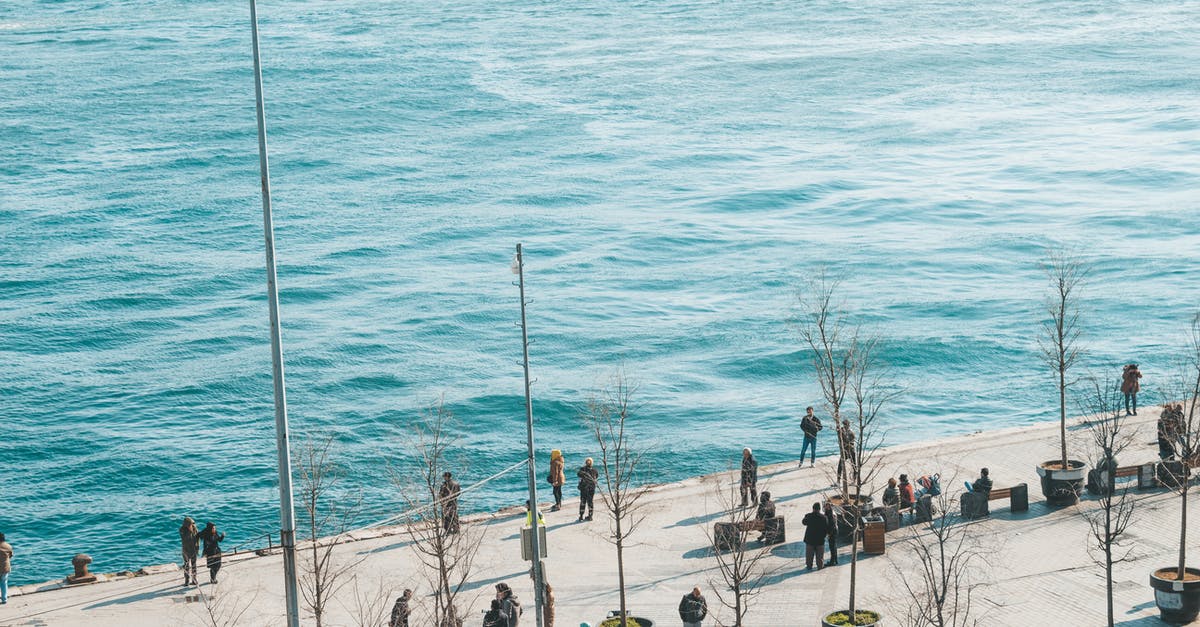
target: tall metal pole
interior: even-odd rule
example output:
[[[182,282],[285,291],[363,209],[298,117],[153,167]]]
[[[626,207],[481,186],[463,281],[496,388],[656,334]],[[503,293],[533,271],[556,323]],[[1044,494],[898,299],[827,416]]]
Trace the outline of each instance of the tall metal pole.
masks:
[[[526,321],[526,304],[524,284],[522,246],[519,242],[516,247],[516,262],[519,278],[525,395],[526,405],[528,487],[532,525],[531,544],[535,593],[535,618],[537,627],[543,627],[543,595],[544,589],[541,565],[541,556],[538,503],[537,497],[533,429],[533,421],[529,364],[528,337]]]
[[[295,528],[291,474],[291,465],[279,314],[274,243],[264,105],[256,5],[255,0],[250,1],[255,87],[264,230],[273,376],[275,417],[277,442],[277,461],[280,496],[281,544],[283,551],[287,621],[288,627],[299,627],[299,603],[297,586],[295,548]]]

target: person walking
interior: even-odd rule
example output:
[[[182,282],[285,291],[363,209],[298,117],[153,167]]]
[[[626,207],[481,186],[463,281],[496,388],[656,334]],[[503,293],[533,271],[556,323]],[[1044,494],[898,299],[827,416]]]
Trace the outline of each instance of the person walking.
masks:
[[[806,546],[806,570],[812,570],[815,559],[818,570],[824,568],[824,547],[828,534],[828,525],[825,515],[821,512],[821,503],[814,503],[812,510],[802,519],[802,523],[805,527],[804,541]]]
[[[695,586],[691,592],[683,596],[678,609],[680,617],[684,627],[701,627],[702,621],[707,617],[707,606],[705,598],[702,595],[699,586]]]
[[[389,627],[409,627],[409,617],[411,613],[409,603],[413,594],[412,589],[405,589],[400,597],[397,598],[393,607],[389,623]]]
[[[0,532],[0,604],[7,604],[8,590],[8,581],[12,566],[13,549],[11,545],[7,542],[4,534]]]
[[[500,583],[495,585],[496,593],[496,598],[500,603],[500,613],[505,622],[503,624],[507,627],[518,627],[521,611],[521,606],[517,598],[513,593],[509,585],[505,583]]]
[[[1137,416],[1137,395],[1140,389],[1140,379],[1142,375],[1139,370],[1137,364],[1132,363],[1125,366],[1123,371],[1121,389],[1124,397],[1126,416],[1133,415]],[[1129,409],[1132,401],[1132,413]]]
[[[811,448],[810,467],[815,467],[815,462],[817,435],[823,428],[821,421],[814,414],[814,408],[810,406],[806,408],[806,415],[802,418],[801,427],[803,434],[803,442],[798,466],[803,467],[803,460],[807,451]]]
[[[439,489],[438,495],[443,507],[443,516],[442,521],[445,532],[451,534],[458,533],[460,528],[457,499],[461,491],[461,486],[452,477],[452,472],[443,472],[443,482]]]
[[[830,558],[825,565],[838,565],[838,559],[837,549],[838,545],[838,519],[835,511],[831,503],[827,501],[824,506],[824,515],[826,519],[829,552]]]
[[[565,482],[565,462],[560,450],[556,449],[551,451],[548,480],[552,487],[555,503],[551,508],[552,512],[561,510],[562,501],[562,487]]]
[[[741,507],[747,507],[752,504],[757,504],[758,499],[757,494],[757,482],[758,464],[752,453],[751,448],[744,448],[741,466],[740,483]],[[750,497],[749,502],[747,499],[748,492]]]
[[[199,532],[194,521],[191,517],[185,517],[179,531],[180,535],[183,561],[183,568],[185,580],[183,586],[199,585],[197,574],[197,559],[199,551]]]
[[[856,456],[855,435],[848,420],[843,420],[838,432],[839,446],[840,455],[837,470],[838,479],[840,483],[844,483],[848,482],[847,467],[847,460],[851,461],[850,471],[852,474]]]
[[[222,564],[222,552],[218,542],[224,541],[225,535],[217,530],[216,526],[211,521],[206,523],[206,526],[200,534],[200,538],[203,543],[203,554],[206,558],[206,564],[210,572],[210,583],[217,584],[218,582],[217,576]]]
[[[598,479],[598,471],[593,464],[593,459],[589,457],[585,459],[585,464],[576,472],[579,479],[578,488],[580,495],[579,516],[578,521],[593,520],[594,507],[593,502]],[[585,507],[587,512],[586,519],[584,515]]]

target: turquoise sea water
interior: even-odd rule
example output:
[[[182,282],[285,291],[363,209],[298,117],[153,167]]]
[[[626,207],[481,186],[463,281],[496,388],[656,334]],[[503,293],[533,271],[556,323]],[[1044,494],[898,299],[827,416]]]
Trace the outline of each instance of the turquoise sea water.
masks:
[[[1085,320],[1090,369],[1139,360],[1152,401],[1184,323],[1198,302],[1200,143],[1200,3],[1092,1],[940,2],[285,2],[260,4],[289,399],[296,438],[321,429],[338,434],[338,456],[376,519],[399,507],[386,469],[399,458],[398,433],[440,394],[460,420],[467,483],[522,458],[524,434],[517,292],[508,266],[515,242],[526,243],[535,406],[543,464],[550,447],[562,448],[572,466],[594,451],[575,415],[590,391],[618,364],[640,384],[639,433],[657,445],[653,478],[667,480],[724,469],[746,444],[767,464],[796,455],[799,414],[818,394],[788,320],[798,282],[822,263],[842,270],[851,306],[885,335],[885,355],[907,392],[887,413],[892,443],[1052,419],[1055,393],[1033,344],[1045,285],[1038,262],[1046,245],[1076,245],[1097,263]],[[0,4],[0,526],[18,550],[14,584],[62,577],[74,552],[89,552],[102,572],[176,559],[180,516],[221,523],[233,545],[277,527],[272,411],[248,16],[245,2],[12,1]],[[513,475],[465,505],[478,510],[521,502],[522,478]]]

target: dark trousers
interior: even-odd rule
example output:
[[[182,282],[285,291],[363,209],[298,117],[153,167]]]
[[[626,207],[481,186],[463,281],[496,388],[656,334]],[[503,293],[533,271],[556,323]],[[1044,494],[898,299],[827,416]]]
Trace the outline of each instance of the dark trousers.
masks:
[[[197,573],[197,554],[195,553],[191,554],[183,553],[183,570],[185,578],[185,585],[192,583],[198,584]]]
[[[828,544],[830,557],[829,564],[838,564],[837,549],[837,538],[836,533],[830,533],[828,536]]]
[[[1137,392],[1131,393],[1124,393],[1125,408],[1127,413],[1130,413],[1130,405],[1132,399],[1132,412],[1135,416],[1137,412]]]
[[[552,486],[555,503],[555,507],[561,507],[562,499],[562,487],[563,486],[559,485]]]
[[[592,516],[594,511],[593,500],[594,500],[595,488],[580,488],[580,494],[579,517],[584,517],[585,508],[586,506],[588,516]]]
[[[800,462],[802,463],[805,455],[811,446],[811,456],[810,461],[815,464],[816,446],[816,437],[805,434],[803,438],[802,450],[800,456]]]
[[[206,556],[206,563],[210,573],[210,581],[214,583],[217,581],[217,575],[221,567],[222,558],[220,553],[212,555]]]
[[[1159,454],[1160,458],[1164,460],[1173,459],[1176,455],[1176,451],[1174,445],[1170,440],[1162,438],[1158,438]]]
[[[742,482],[740,486],[740,494],[743,507],[748,504],[747,497],[747,492],[749,492],[750,500],[749,504],[757,504],[757,494],[756,483]]]
[[[459,531],[460,524],[458,515],[456,502],[450,501],[445,504],[443,515],[443,527],[446,532],[453,534]]]
[[[806,544],[806,567],[811,570],[814,566],[814,559],[819,569],[824,567],[824,547],[823,543],[811,544]]]

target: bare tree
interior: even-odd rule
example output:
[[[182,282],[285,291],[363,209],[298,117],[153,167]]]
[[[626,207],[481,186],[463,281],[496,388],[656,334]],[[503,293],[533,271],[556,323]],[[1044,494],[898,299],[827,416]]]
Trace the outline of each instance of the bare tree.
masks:
[[[1191,319],[1186,345],[1187,351],[1175,377],[1168,385],[1177,403],[1169,434],[1175,442],[1179,458],[1178,462],[1165,464],[1167,484],[1180,496],[1180,536],[1177,568],[1174,574],[1177,581],[1183,581],[1186,574],[1186,557],[1188,522],[1188,499],[1192,481],[1191,467],[1200,466],[1200,312]]]
[[[352,591],[351,604],[341,604],[349,615],[353,625],[357,627],[380,627],[388,623],[388,604],[393,591],[385,586],[384,579],[380,578],[376,585],[372,587],[363,585],[358,575],[354,575],[351,585]]]
[[[254,605],[260,591],[259,586],[230,594],[213,592],[214,588],[210,588],[208,594],[202,589],[196,589],[200,607],[195,613],[196,624],[206,627],[235,627],[246,624],[249,611]]]
[[[629,430],[631,415],[636,408],[631,401],[636,387],[630,383],[622,371],[618,370],[604,387],[590,399],[582,415],[582,419],[591,431],[600,449],[600,473],[603,481],[598,487],[602,500],[609,514],[611,535],[606,539],[616,546],[621,624],[627,621],[626,586],[624,560],[624,551],[632,534],[636,531],[644,519],[642,500],[649,488],[642,482],[643,462],[646,451],[637,445]]]
[[[862,523],[861,509],[866,500],[864,490],[880,471],[877,453],[884,440],[879,412],[900,393],[888,380],[888,373],[878,354],[879,340],[877,336],[865,333],[852,319],[838,293],[840,281],[821,271],[798,296],[798,313],[795,322],[801,337],[811,352],[814,371],[827,405],[837,421],[849,422],[849,436],[845,436],[846,445],[840,446],[842,459],[834,483],[840,487],[840,507],[851,537],[851,571],[849,591],[849,617],[857,625],[856,601],[858,538]],[[839,441],[843,439],[844,425],[838,425]]]
[[[900,575],[897,579],[907,603],[898,619],[904,627],[973,627],[980,624],[980,619],[973,614],[972,595],[980,580],[982,570],[976,563],[987,565],[977,537],[972,531],[975,524],[969,521],[956,524],[950,513],[957,510],[957,500],[943,492],[932,499],[936,513],[928,525],[911,525],[902,532],[900,557],[888,556]],[[916,569],[910,564],[915,560]]]
[[[1068,372],[1083,354],[1079,341],[1081,329],[1079,322],[1080,313],[1079,292],[1089,272],[1089,268],[1077,257],[1064,251],[1059,250],[1047,252],[1046,270],[1050,284],[1050,291],[1046,306],[1049,317],[1043,324],[1043,332],[1038,341],[1041,356],[1045,364],[1053,370],[1059,395],[1060,423],[1060,468],[1064,471],[1070,470],[1067,446],[1066,422],[1067,418],[1067,390],[1073,382],[1068,378]]]
[[[361,499],[347,494],[339,487],[345,473],[330,457],[334,441],[332,436],[315,437],[307,437],[293,455],[293,464],[299,476],[299,499],[304,509],[301,521],[309,544],[300,550],[301,560],[300,592],[306,607],[319,627],[323,625],[328,604],[349,581],[348,576],[365,558],[340,559],[335,556],[335,548],[351,525],[360,508]]]
[[[761,588],[770,574],[763,561],[770,553],[770,545],[761,543],[752,547],[749,542],[737,541],[729,545],[708,527],[703,527],[705,535],[716,559],[722,586],[715,579],[710,581],[719,602],[734,613],[733,623],[727,623],[717,617],[715,622],[723,627],[743,627],[746,616],[755,597],[761,592]],[[740,541],[741,534],[752,526],[756,518],[755,510],[741,506],[736,480],[725,481],[723,476],[717,476],[715,494],[717,505],[724,514],[720,521],[732,525]],[[731,471],[732,478],[736,479],[738,471]],[[722,587],[727,592],[722,595]]]
[[[1128,559],[1129,550],[1122,550],[1121,541],[1133,517],[1135,501],[1126,485],[1118,489],[1115,481],[1116,457],[1132,443],[1134,435],[1120,405],[1120,382],[1112,383],[1093,377],[1076,399],[1081,412],[1088,417],[1088,426],[1093,450],[1091,455],[1095,474],[1101,483],[1095,509],[1079,509],[1088,524],[1091,537],[1089,552],[1093,552],[1093,560],[1105,569],[1108,625],[1114,627],[1113,582],[1113,566]]]
[[[836,295],[841,279],[820,268],[797,294],[796,313],[791,322],[810,354],[811,364],[822,393],[826,410],[833,419],[835,428],[840,425],[842,408],[855,358],[857,346],[857,328],[850,324],[843,301]],[[839,440],[839,468],[845,468],[845,451]],[[843,493],[848,489],[848,478],[840,472]]]
[[[458,465],[452,457],[452,448],[458,439],[452,434],[453,416],[440,399],[423,413],[411,426],[403,444],[413,470],[402,471],[393,469],[393,478],[411,515],[410,521],[406,528],[414,553],[423,566],[427,581],[434,592],[433,623],[436,627],[461,627],[469,609],[461,606],[459,596],[471,575],[483,537],[482,531],[469,525],[458,526],[447,524],[448,516],[457,516],[457,494],[444,498],[439,497],[440,482],[445,472]]]

